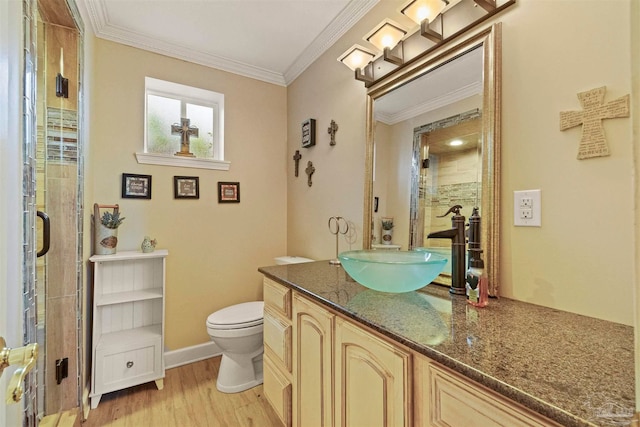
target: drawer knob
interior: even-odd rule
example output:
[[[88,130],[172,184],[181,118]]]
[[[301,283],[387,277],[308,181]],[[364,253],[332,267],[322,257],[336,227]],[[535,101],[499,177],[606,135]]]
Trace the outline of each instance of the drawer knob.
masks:
[[[126,364],[127,368],[129,368],[133,367],[134,363],[133,361],[128,361]]]

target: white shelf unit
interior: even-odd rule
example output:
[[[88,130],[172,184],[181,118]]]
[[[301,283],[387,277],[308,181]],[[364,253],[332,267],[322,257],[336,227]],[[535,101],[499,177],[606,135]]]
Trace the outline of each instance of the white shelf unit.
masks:
[[[159,249],[148,254],[137,251],[125,251],[110,255],[94,255],[88,259],[94,263],[92,358],[91,408],[96,408],[103,394],[155,380],[158,389],[162,389],[165,372],[163,352],[164,348],[165,267],[168,250]]]

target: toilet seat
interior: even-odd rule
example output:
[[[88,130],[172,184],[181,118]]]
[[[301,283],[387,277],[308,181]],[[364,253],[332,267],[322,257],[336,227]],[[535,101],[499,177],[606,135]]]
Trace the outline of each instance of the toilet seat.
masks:
[[[234,329],[242,329],[263,324],[263,319],[264,301],[253,301],[230,306],[215,312],[208,316],[206,324],[208,328],[225,330]]]

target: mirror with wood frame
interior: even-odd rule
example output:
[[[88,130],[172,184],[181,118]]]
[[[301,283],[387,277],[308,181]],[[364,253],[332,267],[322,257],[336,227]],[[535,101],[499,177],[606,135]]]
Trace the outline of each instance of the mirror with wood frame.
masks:
[[[462,213],[468,219],[474,207],[478,207],[481,217],[481,244],[491,295],[498,296],[499,280],[500,90],[501,82],[501,25],[497,23],[490,27],[448,44],[400,68],[371,86],[367,94],[367,135],[365,175],[364,224],[371,226],[371,233],[363,233],[363,248],[381,247],[380,232],[382,218],[393,218],[394,225],[392,243],[404,250],[427,247],[437,252],[450,253],[449,242],[437,239],[427,239],[428,232],[451,228],[450,218],[435,218],[444,214],[451,205],[463,205]],[[446,270],[435,282],[450,285],[450,278]],[[463,143],[456,148],[448,144],[456,138]]]

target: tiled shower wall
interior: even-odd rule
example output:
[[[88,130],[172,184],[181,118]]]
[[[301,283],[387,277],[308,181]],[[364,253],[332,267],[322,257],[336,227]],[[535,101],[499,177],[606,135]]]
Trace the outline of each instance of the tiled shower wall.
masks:
[[[481,183],[478,179],[477,169],[478,165],[478,151],[475,149],[443,155],[435,156],[427,173],[424,179],[424,188],[421,184],[421,192],[425,193],[422,199],[424,216],[424,234],[426,235],[431,232],[451,228],[451,215],[441,218],[453,204],[463,206],[462,214],[467,218],[471,215],[472,208],[478,204],[478,193],[481,188]],[[444,239],[431,239],[428,246],[450,246],[450,242]]]

